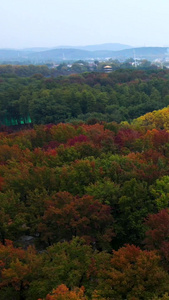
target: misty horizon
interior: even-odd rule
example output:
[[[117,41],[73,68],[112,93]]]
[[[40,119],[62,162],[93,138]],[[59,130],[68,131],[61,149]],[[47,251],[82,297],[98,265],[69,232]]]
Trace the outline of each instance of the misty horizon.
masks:
[[[41,45],[37,46],[19,47],[14,47],[12,48],[8,47],[0,48],[2,50],[16,50],[23,51],[21,50],[39,49],[49,50],[56,49],[66,49],[73,48],[71,49],[90,47],[90,46],[111,45],[116,45],[116,44],[120,45],[124,45],[126,44],[120,43],[101,43],[103,44],[97,43],[99,44],[94,44],[76,45],[67,45],[49,46],[45,46]],[[160,46],[154,45],[148,46],[150,45],[137,45],[139,46],[131,45],[126,45],[132,49],[139,48],[169,48],[169,45],[164,45]],[[112,51],[116,51],[116,50],[112,50]],[[121,51],[119,50],[117,50],[117,51]],[[90,51],[89,49],[88,51]],[[93,51],[92,49],[91,51]]]
[[[135,47],[168,47],[169,43],[167,40],[168,37],[169,25],[168,13],[169,9],[169,1],[163,0],[159,6],[159,1],[155,0],[128,0],[126,4],[126,0],[109,0],[105,1],[101,0],[83,0],[79,1],[75,0],[35,0],[24,1],[22,0],[2,0],[1,7],[1,15],[0,24],[1,28],[0,37],[0,49],[14,49],[37,48],[42,47],[48,48],[65,47],[67,46],[76,47],[96,44],[117,43],[128,45]]]

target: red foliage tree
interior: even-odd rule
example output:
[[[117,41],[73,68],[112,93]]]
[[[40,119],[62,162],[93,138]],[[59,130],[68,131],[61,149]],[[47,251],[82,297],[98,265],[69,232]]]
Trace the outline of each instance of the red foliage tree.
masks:
[[[112,226],[113,224],[113,219],[111,215],[111,210],[109,206],[102,204],[91,196],[75,197],[70,194],[66,192],[60,192],[55,195],[49,200],[46,203],[46,209],[40,225],[39,226],[39,231],[42,235],[42,239],[46,241],[55,242],[63,239],[70,240],[73,236],[77,236],[82,237],[89,243],[91,243],[97,247],[105,248],[109,243],[114,235]]]
[[[145,244],[148,249],[155,249],[159,251],[159,252],[165,260],[165,261],[169,262],[169,243],[168,239],[169,235],[169,209],[163,209],[158,213],[149,215],[146,221],[145,222],[146,226],[149,228],[146,233]],[[167,266],[169,264],[166,264],[166,268]]]

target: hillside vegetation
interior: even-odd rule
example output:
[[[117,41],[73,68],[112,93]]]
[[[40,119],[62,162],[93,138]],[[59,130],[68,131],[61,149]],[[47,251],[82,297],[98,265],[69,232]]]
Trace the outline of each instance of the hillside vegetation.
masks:
[[[169,299],[169,258],[168,254],[169,244],[168,240],[169,230],[169,203],[168,199],[169,187],[169,156],[168,107],[148,114],[133,121],[131,125],[125,121],[120,124],[114,122],[89,125],[81,123],[77,125],[73,124],[39,125],[30,130],[25,130],[17,132],[1,132],[0,147],[0,256],[0,299],[19,300],[36,300],[40,299],[53,300],[73,300],[148,299]]]

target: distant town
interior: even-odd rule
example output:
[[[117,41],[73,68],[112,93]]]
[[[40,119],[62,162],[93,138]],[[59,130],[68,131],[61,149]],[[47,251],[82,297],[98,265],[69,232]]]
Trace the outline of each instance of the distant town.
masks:
[[[31,76],[36,74],[40,74],[46,77],[51,76],[58,77],[56,76],[78,74],[86,72],[90,72],[109,73],[121,69],[169,69],[169,48],[165,47],[147,47],[133,48],[129,45],[115,44],[103,44],[101,45],[92,45],[84,47],[71,48],[70,46],[59,48],[50,49],[44,48],[30,48],[21,50],[13,49],[0,49],[0,74],[7,73],[24,76]]]

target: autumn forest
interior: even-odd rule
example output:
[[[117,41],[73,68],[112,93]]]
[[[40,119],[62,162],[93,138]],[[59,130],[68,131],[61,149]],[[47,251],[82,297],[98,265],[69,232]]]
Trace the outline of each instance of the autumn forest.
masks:
[[[109,74],[97,73],[87,73],[56,77],[47,75],[40,71],[32,75],[22,72],[16,74],[8,72],[8,65],[0,73],[0,300],[169,300],[169,70],[118,70]]]

